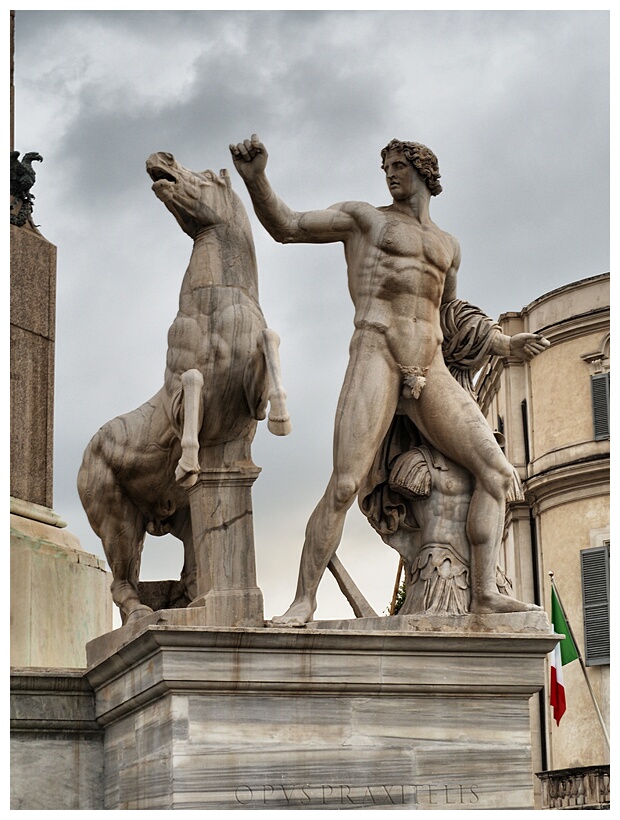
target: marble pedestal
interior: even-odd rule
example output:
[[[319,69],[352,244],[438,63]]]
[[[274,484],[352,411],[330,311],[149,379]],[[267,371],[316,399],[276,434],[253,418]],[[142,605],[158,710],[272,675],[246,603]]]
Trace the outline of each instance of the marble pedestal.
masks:
[[[261,470],[250,461],[248,448],[245,460],[235,466],[203,467],[195,484],[189,491],[197,576],[197,596],[190,606],[204,610],[204,623],[213,626],[262,626],[264,622],[263,595],[256,582],[256,574],[251,489]],[[205,448],[207,453],[201,453],[202,461],[218,463],[219,448]],[[228,449],[239,445],[233,441]]]
[[[95,691],[97,720],[105,727],[105,809],[339,809],[530,809],[534,807],[529,700],[544,684],[544,658],[557,641],[543,612],[510,616],[464,616],[431,623],[423,618],[364,619],[361,630],[353,620],[347,628],[316,624],[304,629],[230,628],[173,625],[162,615],[161,623],[152,622],[125,634],[114,633],[115,650],[101,638],[89,644],[87,677]]]
[[[101,559],[85,551],[76,536],[69,532],[64,522],[50,509],[18,499],[11,498],[10,533],[10,661],[12,667],[84,668],[86,664],[86,643],[97,636],[109,632],[113,622],[110,578]]]

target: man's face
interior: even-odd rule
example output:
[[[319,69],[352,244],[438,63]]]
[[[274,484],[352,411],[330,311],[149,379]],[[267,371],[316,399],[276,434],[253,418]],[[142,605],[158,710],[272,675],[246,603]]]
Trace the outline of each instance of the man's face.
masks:
[[[424,180],[413,166],[401,152],[389,152],[386,156],[384,162],[384,169],[386,176],[386,181],[391,194],[395,200],[401,200],[409,198],[420,189],[420,187],[425,185]]]

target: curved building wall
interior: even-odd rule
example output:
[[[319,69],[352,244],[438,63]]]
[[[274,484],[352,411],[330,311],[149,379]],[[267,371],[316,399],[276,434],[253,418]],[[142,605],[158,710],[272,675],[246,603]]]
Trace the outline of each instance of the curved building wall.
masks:
[[[526,501],[509,506],[503,549],[504,567],[513,580],[517,597],[538,602],[550,613],[551,570],[582,655],[585,659],[581,552],[593,548],[609,549],[609,436],[595,440],[593,401],[593,377],[603,378],[610,371],[609,348],[610,319],[609,273],[576,282],[541,296],[518,313],[505,313],[499,320],[503,332],[511,335],[524,331],[544,333],[552,345],[528,364],[511,358],[493,359],[478,380],[480,403],[490,425],[504,433],[506,457],[517,467],[523,480]],[[574,661],[563,668],[568,705],[559,727],[552,721],[546,691],[539,715],[541,769],[553,770],[609,763],[609,751],[579,661]],[[609,727],[609,664],[588,665],[587,675],[604,720]]]

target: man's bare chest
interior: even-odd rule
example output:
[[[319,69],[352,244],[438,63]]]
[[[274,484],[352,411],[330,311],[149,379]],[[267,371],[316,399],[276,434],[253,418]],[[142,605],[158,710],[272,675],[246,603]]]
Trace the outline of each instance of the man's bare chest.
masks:
[[[454,254],[454,249],[449,237],[432,224],[428,225],[419,225],[410,220],[406,221],[397,217],[387,216],[377,232],[375,239],[377,249],[386,262],[392,257],[395,261],[399,259],[406,264],[411,263],[415,266],[429,266],[439,272],[445,273],[452,265]]]

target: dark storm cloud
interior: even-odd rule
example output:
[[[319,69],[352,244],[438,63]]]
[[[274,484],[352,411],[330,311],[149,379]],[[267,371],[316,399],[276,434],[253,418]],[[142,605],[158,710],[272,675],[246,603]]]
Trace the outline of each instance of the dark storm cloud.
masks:
[[[464,253],[458,293],[494,315],[517,310],[555,287],[608,270],[609,196],[609,61],[607,12],[344,12],[172,12],[16,12],[16,148],[39,151],[45,157],[37,176],[35,219],[46,237],[58,245],[55,506],[89,551],[102,553],[77,500],[75,479],[84,446],[101,423],[144,402],[161,386],[168,328],[176,312],[180,284],[192,244],[152,192],[143,164],[151,151],[168,150],[190,169],[230,168],[234,186],[250,210],[249,199],[231,161],[228,145],[258,133],[270,151],[268,174],[276,191],[295,209],[319,208],[348,198],[389,204],[378,152],[392,137],[426,142],[439,156],[444,192],[432,202],[432,219],[459,239]],[[260,424],[252,453],[264,470],[254,488],[257,560],[268,616],[284,609],[292,596],[305,523],[329,476],[335,407],[346,364],[353,315],[341,246],[281,246],[272,241],[250,212],[259,263],[261,303],[269,324],[282,336],[281,358],[294,431],[288,439],[276,439]],[[397,559],[353,509],[339,554],[375,608],[382,611],[390,598]],[[175,543],[151,539],[144,553],[145,576],[173,577],[182,561]],[[326,580],[319,617],[348,613]]]

